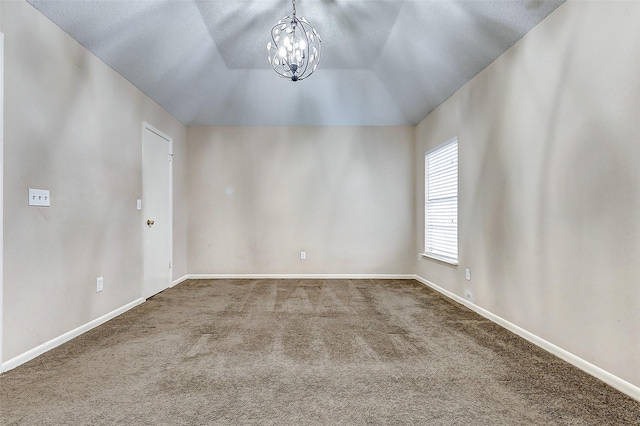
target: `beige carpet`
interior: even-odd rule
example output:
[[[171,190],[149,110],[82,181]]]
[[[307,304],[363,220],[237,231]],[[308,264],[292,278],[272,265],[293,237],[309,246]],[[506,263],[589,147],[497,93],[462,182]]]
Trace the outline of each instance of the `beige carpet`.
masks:
[[[567,364],[414,281],[370,280],[193,280],[159,294],[141,306],[28,363],[0,376],[0,425],[201,425],[222,424],[303,425],[596,425],[640,425],[640,404]]]

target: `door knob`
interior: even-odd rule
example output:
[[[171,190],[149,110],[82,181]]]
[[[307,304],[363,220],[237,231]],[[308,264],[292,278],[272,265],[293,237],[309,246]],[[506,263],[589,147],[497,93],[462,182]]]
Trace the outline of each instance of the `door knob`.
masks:
[[[154,221],[149,219],[150,220],[146,220],[148,221],[146,222],[149,227],[153,225],[154,223]]]

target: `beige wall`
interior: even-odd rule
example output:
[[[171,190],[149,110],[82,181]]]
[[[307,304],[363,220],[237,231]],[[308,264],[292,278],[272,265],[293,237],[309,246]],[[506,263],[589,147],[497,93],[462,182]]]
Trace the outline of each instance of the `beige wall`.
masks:
[[[353,128],[345,127],[195,127],[188,130],[189,193],[188,269],[191,274],[412,274],[414,237],[413,178],[412,164],[414,127]],[[307,250],[308,260],[300,261],[300,250]]]
[[[186,273],[186,216],[184,201],[185,150],[186,128],[124,79],[78,44],[26,2],[1,2],[2,28],[5,35],[4,257],[4,362],[142,296],[142,237],[141,212],[136,210],[136,199],[141,197],[141,137],[143,119],[175,139],[176,216],[174,247],[176,254],[174,276]],[[50,189],[52,206],[48,208],[27,207],[27,188]],[[104,276],[105,291],[96,294],[95,283],[97,276]]]
[[[417,274],[460,296],[471,289],[476,304],[635,385],[640,386],[640,169],[640,49],[639,2],[570,2],[563,5],[490,66],[420,123],[416,133],[417,235],[423,235],[423,152],[455,135],[459,137],[460,172],[459,207],[460,267],[456,268],[425,260],[416,263]],[[471,281],[464,280],[464,268],[471,268]],[[422,251],[422,237],[415,249]]]

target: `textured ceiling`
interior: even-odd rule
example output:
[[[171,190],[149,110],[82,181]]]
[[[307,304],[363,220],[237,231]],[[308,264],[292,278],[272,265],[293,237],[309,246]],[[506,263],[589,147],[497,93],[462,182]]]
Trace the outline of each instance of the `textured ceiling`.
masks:
[[[116,0],[27,0],[36,8],[93,53],[187,125],[414,125],[512,45],[564,1],[563,0],[449,1],[297,0],[297,12],[308,19],[322,37],[323,56],[318,71],[308,79],[296,83],[281,79],[269,68],[266,49],[271,27],[282,17],[292,12],[289,0],[247,0],[243,1],[173,0],[120,1]]]

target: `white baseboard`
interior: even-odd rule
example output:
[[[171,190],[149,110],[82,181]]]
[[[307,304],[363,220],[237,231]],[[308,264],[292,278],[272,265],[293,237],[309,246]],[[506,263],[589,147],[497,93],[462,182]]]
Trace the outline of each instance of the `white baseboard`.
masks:
[[[490,312],[447,290],[442,288],[427,280],[419,276],[415,275],[413,278],[447,297],[463,305],[495,323],[527,340],[532,343],[569,363],[600,380],[636,400],[640,402],[640,388],[573,354],[514,324]]]
[[[415,275],[411,274],[188,274],[173,283],[175,284],[190,279],[415,279]]]
[[[190,277],[189,275],[185,275],[173,281],[171,285],[171,287],[173,287],[191,278]]]
[[[40,345],[3,363],[1,367],[2,373],[17,367],[62,344],[94,328],[143,303],[146,299],[140,298],[102,316],[64,334]]]

